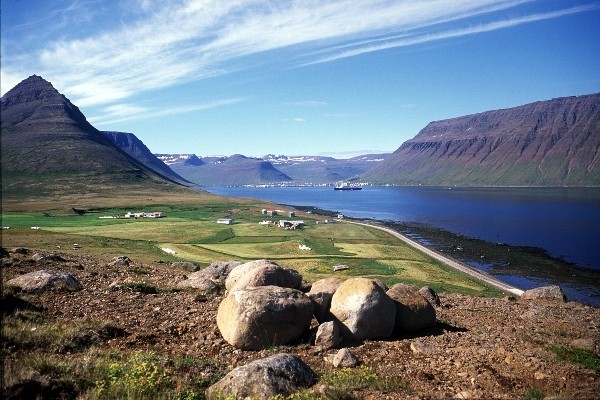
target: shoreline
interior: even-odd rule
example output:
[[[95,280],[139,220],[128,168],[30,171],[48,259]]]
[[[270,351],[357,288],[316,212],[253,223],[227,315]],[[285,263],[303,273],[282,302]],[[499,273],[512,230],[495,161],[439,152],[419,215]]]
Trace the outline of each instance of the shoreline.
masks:
[[[504,243],[496,243],[459,234],[437,227],[416,222],[381,220],[366,218],[358,218],[345,216],[344,221],[364,222],[373,227],[377,224],[383,226],[432,251],[464,265],[468,270],[475,271],[483,276],[490,276],[494,279],[518,290],[526,290],[541,286],[558,285],[566,292],[568,300],[600,308],[600,285],[594,285],[594,281],[600,283],[600,270],[586,268],[551,255],[545,250],[537,247],[512,245]],[[337,212],[313,206],[299,206],[286,203],[282,204],[302,211],[335,218]]]
[[[523,290],[507,283],[497,278],[492,275],[479,270],[457,260],[453,259],[415,241],[400,233],[390,228],[376,224],[346,220],[342,220],[342,222],[375,228],[390,234],[412,247],[420,251],[447,266],[455,269],[496,288],[502,291],[521,296],[524,292]]]

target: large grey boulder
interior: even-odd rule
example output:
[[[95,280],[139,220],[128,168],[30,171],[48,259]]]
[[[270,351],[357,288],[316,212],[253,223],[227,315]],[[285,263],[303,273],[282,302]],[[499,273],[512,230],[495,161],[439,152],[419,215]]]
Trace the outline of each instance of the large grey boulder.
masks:
[[[557,285],[552,285],[550,286],[540,287],[528,290],[525,291],[521,297],[521,300],[532,300],[555,301],[560,301],[564,302],[568,300],[562,289]]]
[[[230,261],[219,261],[211,263],[209,266],[199,271],[199,275],[203,276],[212,280],[217,284],[224,285],[227,278],[231,272],[233,270],[243,263],[234,259]]]
[[[394,301],[396,309],[396,319],[395,328],[396,332],[401,333],[415,332],[421,330],[431,328],[436,325],[436,311],[432,305],[414,286],[402,284],[396,284],[387,291],[388,296]]]
[[[309,298],[299,290],[274,286],[259,286],[233,291],[221,301],[217,314],[217,325],[224,339],[234,347],[246,350],[259,350],[275,345],[287,344],[296,340],[309,328],[313,313],[313,304]]]
[[[314,313],[315,317],[319,323],[326,322],[329,318],[329,312],[333,295],[343,281],[342,279],[335,277],[331,277],[318,280],[312,284],[310,291],[307,294],[314,304]]]
[[[342,283],[332,297],[330,313],[339,322],[342,336],[354,340],[376,339],[389,337],[393,333],[395,318],[395,305],[385,292],[374,280],[365,278],[351,278]]]
[[[297,271],[289,269],[285,269],[273,262],[265,260],[259,260],[240,265],[231,271],[225,283],[226,289],[230,292],[250,287],[265,286],[270,286],[268,285],[298,289],[302,286],[302,277]]]
[[[176,261],[178,262],[173,262],[170,267],[174,269],[182,269],[187,271],[196,272],[200,270],[199,266],[191,262],[183,261]]]
[[[226,279],[232,270],[242,263],[238,261],[229,261],[227,262],[216,262],[211,264],[206,268],[191,274],[185,279],[177,283],[178,287],[183,288],[190,287],[198,290],[206,294],[218,293],[225,284]]]
[[[313,370],[297,356],[283,353],[252,362],[246,365],[235,368],[219,381],[208,388],[205,394],[208,400],[225,399],[267,399],[278,395],[288,396],[301,389],[312,386],[316,381],[317,377]]]
[[[6,282],[7,287],[10,287],[28,293],[41,293],[50,290],[56,290],[77,291],[82,289],[78,281],[72,275],[45,270],[41,270],[21,275]]]

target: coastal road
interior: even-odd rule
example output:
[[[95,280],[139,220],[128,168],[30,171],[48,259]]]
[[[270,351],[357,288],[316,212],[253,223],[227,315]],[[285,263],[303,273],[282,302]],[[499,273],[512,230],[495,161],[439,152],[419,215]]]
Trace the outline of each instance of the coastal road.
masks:
[[[424,253],[445,265],[467,274],[474,278],[493,286],[503,291],[520,296],[523,294],[523,290],[508,284],[498,279],[491,275],[439,253],[389,228],[378,225],[345,220],[344,222],[378,229],[386,232],[394,236],[414,248]]]

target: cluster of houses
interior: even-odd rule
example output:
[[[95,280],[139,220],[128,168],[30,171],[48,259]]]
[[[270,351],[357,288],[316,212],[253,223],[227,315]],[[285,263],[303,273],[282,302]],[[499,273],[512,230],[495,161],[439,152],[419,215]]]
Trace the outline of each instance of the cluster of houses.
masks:
[[[124,219],[133,218],[161,218],[165,216],[162,212],[139,212],[131,213],[133,212],[128,212],[124,215],[102,216],[98,218],[103,219],[119,219],[126,218]]]
[[[258,223],[260,224],[258,225],[275,226],[288,230],[294,230],[299,229],[305,226],[305,222],[302,220],[281,220],[277,221],[269,220],[264,220]],[[265,209],[267,208],[261,210],[261,214],[267,216],[274,217],[272,216],[285,215],[286,212],[282,210],[272,209]],[[221,218],[217,220],[217,224],[223,224],[230,225],[234,223],[233,218]],[[323,220],[317,220],[316,223],[319,224],[326,224],[333,223],[335,219],[325,219]],[[295,211],[291,211],[287,212],[287,217],[292,218],[296,216]],[[341,219],[344,217],[343,214],[338,214],[336,218]]]

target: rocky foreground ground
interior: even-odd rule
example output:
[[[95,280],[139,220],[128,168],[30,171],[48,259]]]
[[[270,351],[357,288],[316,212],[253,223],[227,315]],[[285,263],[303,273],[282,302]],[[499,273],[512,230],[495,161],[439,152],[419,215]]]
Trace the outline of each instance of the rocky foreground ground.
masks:
[[[385,340],[346,344],[362,365],[371,368],[380,376],[400,382],[403,389],[392,391],[367,385],[353,389],[353,398],[370,399],[506,398],[557,398],[589,399],[598,398],[600,391],[600,309],[573,302],[551,301],[525,301],[508,298],[482,298],[450,293],[440,293],[441,304],[436,307],[437,326],[433,329],[408,336],[397,336]],[[112,263],[80,255],[37,256],[34,250],[7,253],[2,259],[2,283],[26,273],[43,269],[67,273],[75,277],[81,286],[80,291],[53,290],[38,294],[17,294],[18,298],[40,308],[47,319],[77,324],[95,320],[112,327],[113,334],[104,335],[97,333],[92,345],[120,351],[150,350],[177,357],[188,355],[221,362],[226,371],[279,352],[296,354],[320,375],[335,368],[324,359],[337,350],[319,351],[310,344],[310,337],[295,346],[279,346],[259,351],[245,351],[234,348],[222,339],[216,324],[216,314],[223,295],[203,295],[194,290],[173,290],[189,271],[185,266],[128,264]],[[3,335],[3,389],[7,390],[25,379],[28,373],[17,367],[19,359],[34,351],[44,354],[43,350],[14,347]],[[109,290],[110,285],[143,281],[157,291]],[[595,354],[587,367],[567,357],[572,349],[585,349],[587,354]],[[4,291],[3,317],[10,315],[14,301]],[[313,389],[327,399],[327,387],[318,382]],[[224,373],[207,367],[202,373],[208,381],[211,374]]]

